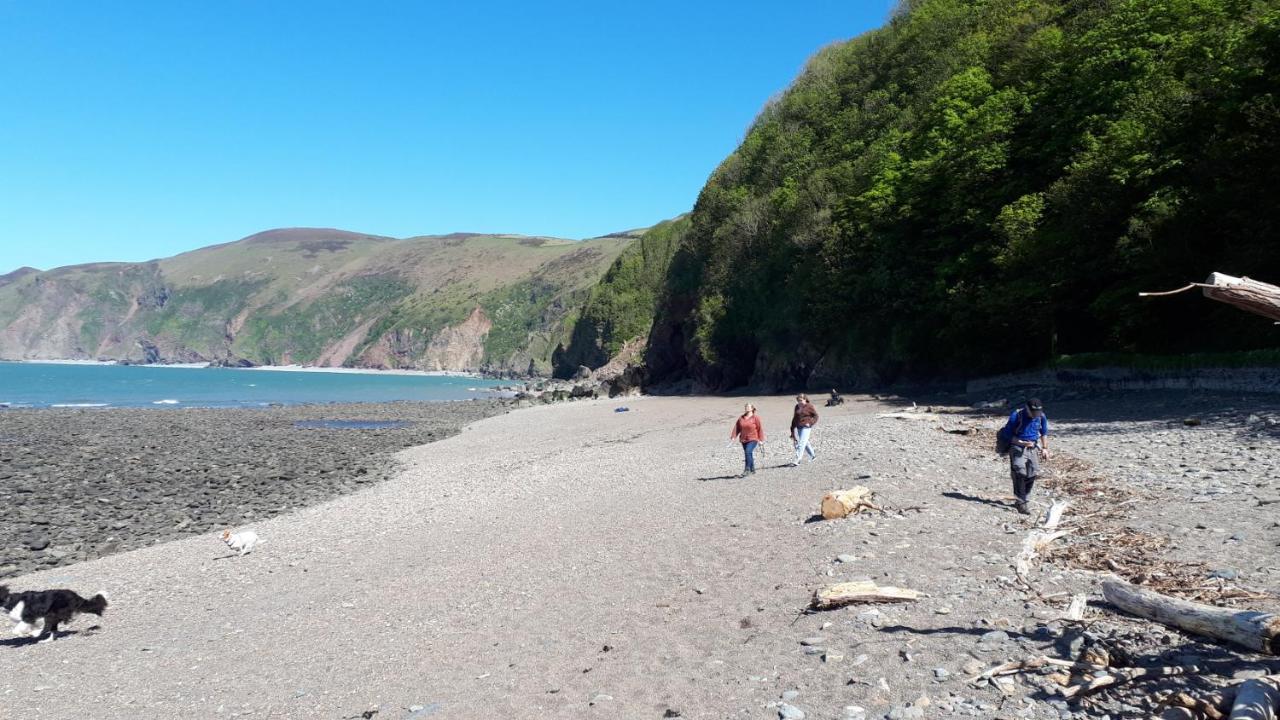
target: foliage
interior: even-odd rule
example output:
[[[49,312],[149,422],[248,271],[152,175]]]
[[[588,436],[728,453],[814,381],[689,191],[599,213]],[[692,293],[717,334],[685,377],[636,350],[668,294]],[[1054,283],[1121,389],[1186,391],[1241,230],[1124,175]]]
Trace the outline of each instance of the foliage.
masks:
[[[568,346],[558,350],[555,360],[557,374],[570,374],[580,365],[599,367],[620,351],[625,342],[648,334],[664,288],[672,255],[690,224],[687,216],[660,223],[647,231],[615,260],[598,284],[592,287],[575,322]]]
[[[713,388],[967,376],[1044,364],[1058,353],[1229,351],[1278,346],[1270,323],[1204,300],[1139,301],[1137,291],[1174,287],[1216,271],[1279,281],[1280,177],[1280,3],[1275,0],[915,0],[904,2],[886,27],[818,53],[789,90],[763,110],[739,148],[721,164],[701,193],[671,268],[650,347],[650,366],[658,381],[692,375]],[[662,337],[679,347],[654,347]]]

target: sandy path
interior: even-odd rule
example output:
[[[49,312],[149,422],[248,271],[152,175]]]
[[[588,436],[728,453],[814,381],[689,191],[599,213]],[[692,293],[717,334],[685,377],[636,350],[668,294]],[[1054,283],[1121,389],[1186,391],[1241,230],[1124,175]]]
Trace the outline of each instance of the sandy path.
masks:
[[[878,713],[927,695],[938,706],[994,717],[995,690],[976,691],[959,682],[962,663],[1022,655],[1036,644],[1016,632],[1032,611],[1003,583],[1026,526],[1007,509],[941,494],[996,495],[1007,492],[1002,466],[993,458],[919,423],[875,419],[882,406],[867,401],[824,412],[816,437],[818,464],[767,470],[747,480],[726,479],[738,469],[741,453],[724,445],[738,399],[648,398],[626,402],[633,411],[616,414],[614,400],[533,408],[485,420],[450,439],[402,453],[410,469],[393,481],[257,526],[266,543],[250,557],[225,559],[222,545],[207,535],[14,579],[14,588],[57,586],[109,590],[113,604],[99,632],[73,634],[48,644],[0,647],[0,718],[347,718],[376,708],[375,718],[660,718],[670,708],[686,718],[778,717],[769,704],[791,688],[810,717],[841,717],[850,704]],[[883,606],[879,617],[856,608],[797,618],[816,586],[859,574],[918,588],[931,596],[913,606]],[[823,492],[863,475],[891,506],[930,505],[924,513],[806,524]],[[783,442],[792,400],[778,397],[759,402],[770,436]],[[799,640],[819,633],[842,661],[805,653]],[[1013,639],[975,645],[993,626],[1010,628]],[[1052,708],[1037,702],[1022,717],[1057,717]],[[765,466],[785,461],[779,442]],[[855,554],[858,562],[836,563],[838,553]]]

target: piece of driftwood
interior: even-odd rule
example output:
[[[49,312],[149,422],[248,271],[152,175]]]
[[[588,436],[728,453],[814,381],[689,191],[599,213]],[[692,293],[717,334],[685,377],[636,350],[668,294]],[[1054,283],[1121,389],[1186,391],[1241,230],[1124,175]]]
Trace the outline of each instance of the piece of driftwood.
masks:
[[[970,684],[996,677],[1038,670],[1048,666],[1061,667],[1082,672],[1095,673],[1107,671],[1106,667],[1087,664],[1043,656],[1017,661],[1011,661],[997,665],[969,679]]]
[[[1280,687],[1265,679],[1250,679],[1241,684],[1236,693],[1229,720],[1276,720],[1280,710]]]
[[[857,603],[883,603],[916,601],[921,593],[915,590],[890,586],[880,586],[869,580],[860,580],[831,585],[816,591],[811,607],[818,610],[827,610]]]
[[[1087,596],[1084,594],[1075,594],[1072,597],[1065,615],[1064,619],[1071,621],[1079,621],[1083,620],[1084,613],[1087,606]]]
[[[1185,691],[1179,691],[1166,698],[1162,704],[1178,708],[1185,708],[1193,718],[1203,717],[1207,720],[1227,720],[1227,714],[1230,710],[1230,700],[1228,699],[1224,702],[1214,702],[1222,698],[1215,697],[1211,699],[1193,697]]]
[[[1048,531],[1056,530],[1061,521],[1062,517],[1071,501],[1063,500],[1055,500],[1047,511],[1041,524],[1041,528]]]
[[[1015,561],[1015,572],[1019,580],[1030,589],[1031,585],[1028,577],[1036,557],[1052,542],[1071,533],[1070,529],[1048,531],[1041,529],[1033,529],[1024,539],[1022,550]]]
[[[1171,597],[1118,580],[1103,581],[1102,586],[1105,599],[1125,612],[1194,634],[1227,641],[1258,652],[1280,655],[1280,616],[1268,613],[1221,608]]]
[[[1086,696],[1107,688],[1125,684],[1136,681],[1199,673],[1200,667],[1192,665],[1180,666],[1152,667],[1118,670],[1109,668],[1106,673],[1098,676],[1087,682],[1063,689],[1061,694],[1064,698],[1071,699]]]
[[[828,520],[843,518],[864,510],[882,510],[872,502],[873,492],[870,488],[858,485],[845,490],[838,490],[827,493],[822,499],[820,505],[820,512],[823,518]]]
[[[1280,322],[1280,287],[1243,277],[1235,277],[1214,271],[1204,283],[1191,283],[1184,287],[1172,291],[1139,293],[1143,297],[1156,297],[1176,294],[1197,288],[1201,288],[1205,297],[1232,305],[1243,310]]]
[[[939,420],[944,419],[943,415],[930,412],[891,412],[889,413],[881,413],[877,415],[877,419],[921,420]]]

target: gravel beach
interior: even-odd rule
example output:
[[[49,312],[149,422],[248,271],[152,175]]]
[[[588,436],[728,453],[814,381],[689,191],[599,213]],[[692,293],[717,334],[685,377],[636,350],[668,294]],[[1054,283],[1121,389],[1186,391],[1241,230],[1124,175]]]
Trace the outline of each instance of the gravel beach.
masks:
[[[393,452],[453,435],[465,424],[509,409],[501,400],[464,402],[309,405],[250,409],[0,409],[0,500],[8,509],[0,530],[0,579],[49,566],[55,567],[165,541],[249,523],[301,508],[382,480],[394,472]],[[345,421],[364,421],[354,429],[340,426]]]
[[[1275,659],[1240,653],[1104,609],[1096,573],[1045,563],[1031,574],[1038,594],[1018,586],[1012,566],[1033,523],[1010,508],[1007,464],[990,452],[987,437],[944,433],[952,422],[993,426],[995,415],[956,410],[942,422],[880,418],[903,403],[856,400],[823,413],[814,437],[819,460],[792,469],[785,435],[792,400],[757,399],[769,438],[758,475],[737,480],[742,453],[725,442],[741,398],[636,398],[535,407],[478,421],[456,436],[399,453],[404,470],[387,481],[254,525],[265,543],[248,557],[230,557],[212,533],[14,578],[15,589],[63,586],[112,594],[106,618],[81,619],[54,643],[0,642],[0,717],[24,718],[574,718],[1150,718],[1158,695],[1155,684],[1069,706],[1041,675],[1019,676],[976,687],[967,678],[1006,660],[1075,653],[1086,637],[1057,623],[1071,592],[1089,593],[1089,633],[1115,632],[1136,664],[1192,658],[1227,676],[1280,670]],[[1093,462],[1107,483],[1139,486],[1141,501],[1124,506],[1130,522],[1174,535],[1173,555],[1242,573],[1237,581],[1255,590],[1278,592],[1276,504],[1267,504],[1280,443],[1266,428],[1280,409],[1274,399],[1140,394],[1048,405],[1061,467],[1071,455]],[[924,592],[919,602],[804,613],[815,590],[831,583],[863,577]],[[814,519],[823,492],[857,483],[872,487],[885,511],[830,522]],[[1058,492],[1049,481],[1033,497],[1039,510]],[[1244,607],[1278,610],[1273,597]],[[1195,501],[1216,486],[1212,502]],[[1181,423],[1194,412],[1203,424]]]

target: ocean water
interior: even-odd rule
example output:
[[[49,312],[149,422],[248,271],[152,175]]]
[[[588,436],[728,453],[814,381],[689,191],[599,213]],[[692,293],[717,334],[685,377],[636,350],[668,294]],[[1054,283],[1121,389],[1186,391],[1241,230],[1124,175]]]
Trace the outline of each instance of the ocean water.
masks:
[[[290,371],[246,369],[24,363],[0,362],[0,403],[15,407],[259,407],[274,404],[411,401],[449,401],[498,396],[495,389],[499,382],[471,377],[415,374]]]

